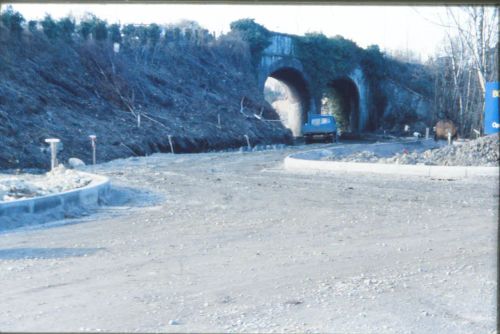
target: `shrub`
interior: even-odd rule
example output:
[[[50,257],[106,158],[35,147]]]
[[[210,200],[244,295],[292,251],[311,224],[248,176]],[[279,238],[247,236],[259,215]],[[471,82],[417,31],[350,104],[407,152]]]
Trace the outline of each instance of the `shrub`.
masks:
[[[195,30],[202,29],[198,22],[189,20],[183,20],[176,24],[176,28],[177,27],[181,29],[188,29]]]
[[[161,31],[160,27],[156,24],[151,24],[147,27],[147,31],[146,33],[150,43],[153,48],[158,42],[160,38],[161,32]]]
[[[190,41],[191,41],[192,37],[192,30],[188,28],[184,30],[184,36],[185,40]]]
[[[72,41],[72,34],[74,33],[75,29],[75,22],[73,18],[68,17],[64,18],[63,18],[57,22],[57,29],[59,33],[60,36],[66,41]]]
[[[30,20],[28,23],[28,28],[31,33],[35,33],[37,30],[38,22],[34,20]]]
[[[302,37],[295,37],[296,45],[297,55],[303,64],[306,71],[311,77],[313,84],[313,90],[319,91],[323,91],[333,79],[347,75],[354,70],[354,68],[358,62],[362,49],[358,47],[355,43],[342,37],[338,36],[330,38],[321,33],[309,33]]]
[[[173,29],[169,28],[166,28],[165,31],[164,39],[164,43],[170,42],[174,41],[174,34]]]
[[[102,41],[106,40],[108,35],[107,24],[104,20],[97,19],[93,29],[92,34],[93,38],[97,41]]]
[[[371,45],[366,48],[364,52],[361,60],[361,64],[363,68],[364,73],[369,77],[373,79],[380,79],[386,76],[387,74],[386,70],[387,66],[385,57],[380,50],[378,45]]]
[[[175,27],[173,31],[173,37],[175,42],[176,40],[176,42],[180,40],[181,32],[180,28],[176,27]]]
[[[122,30],[125,40],[130,42],[130,41],[135,35],[136,31],[136,27],[132,24],[128,24],[124,26]]]
[[[261,56],[262,51],[270,45],[270,32],[263,26],[254,22],[254,19],[250,19],[242,19],[235,21],[230,24],[231,31],[238,32],[245,42],[246,41],[249,45],[250,50],[252,57],[252,61],[255,67],[256,66]]]
[[[219,52],[229,59],[235,64],[239,65],[243,65],[251,64],[252,60],[249,56],[251,55],[249,51],[249,47],[248,43],[242,40],[238,33],[232,33],[223,35],[218,38],[215,47]]]
[[[50,15],[46,15],[42,22],[41,22],[45,35],[50,39],[55,39],[58,35],[58,30],[57,25]]]
[[[120,30],[120,25],[118,24],[111,24],[108,30],[109,37],[112,43],[120,43],[122,42],[122,38]]]
[[[4,26],[9,29],[12,34],[16,35],[20,35],[22,31],[22,23],[26,21],[25,20],[23,16],[18,12],[14,11],[11,6],[7,6],[7,8],[0,16],[1,21]]]
[[[124,36],[127,42],[132,45],[135,45],[135,40],[139,40],[141,46],[143,46],[147,44],[148,40],[148,30],[146,27],[142,26],[136,26],[132,24],[128,24],[124,26],[123,31]]]
[[[87,18],[83,20],[80,23],[78,31],[84,40],[87,40],[91,33],[92,33],[95,23],[95,21],[96,20]]]

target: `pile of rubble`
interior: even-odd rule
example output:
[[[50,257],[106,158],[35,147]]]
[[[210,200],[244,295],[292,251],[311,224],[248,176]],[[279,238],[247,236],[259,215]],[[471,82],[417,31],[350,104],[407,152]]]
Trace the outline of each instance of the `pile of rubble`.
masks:
[[[333,160],[347,162],[365,162],[374,163],[378,162],[381,158],[373,152],[369,151],[360,151],[362,152],[357,152],[346,156],[338,157],[330,157],[326,158],[329,160]]]
[[[74,170],[67,169],[61,164],[51,172],[41,175],[26,174],[11,176],[13,175],[0,175],[0,201],[11,201],[17,199],[28,198],[62,192],[86,186],[93,180],[89,177]]]
[[[436,149],[427,150],[423,152],[410,152],[406,150],[398,153],[390,157],[381,157],[370,151],[364,151],[333,159],[338,161],[380,163],[424,165],[459,166],[498,166],[500,154],[499,151],[499,136],[496,134],[461,143],[457,143]]]

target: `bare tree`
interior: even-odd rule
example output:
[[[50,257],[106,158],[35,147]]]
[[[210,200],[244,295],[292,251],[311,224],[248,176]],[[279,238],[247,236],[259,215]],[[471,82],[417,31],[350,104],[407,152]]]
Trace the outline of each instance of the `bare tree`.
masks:
[[[447,13],[455,25],[458,31],[458,35],[462,43],[469,49],[471,59],[475,67],[481,89],[484,95],[486,81],[489,80],[488,75],[491,71],[490,66],[495,66],[495,64],[490,64],[488,57],[488,52],[498,44],[498,16],[499,6],[472,6],[462,7],[457,9],[447,8]]]
[[[449,118],[457,123],[460,135],[469,136],[473,133],[473,129],[482,129],[485,91],[486,82],[498,80],[498,30],[499,10],[498,6],[465,6],[463,7],[446,7],[445,11],[446,15],[439,17],[439,23],[432,22],[446,29],[446,35],[445,40],[442,44],[441,56],[432,63],[435,75],[435,108],[438,114],[438,118],[444,117]]]

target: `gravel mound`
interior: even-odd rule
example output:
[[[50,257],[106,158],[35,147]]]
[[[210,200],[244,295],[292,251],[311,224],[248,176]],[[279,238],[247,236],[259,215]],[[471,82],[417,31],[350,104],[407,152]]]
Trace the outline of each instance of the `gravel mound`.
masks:
[[[499,136],[496,134],[483,137],[464,143],[446,146],[436,149],[427,150],[423,152],[411,152],[405,151],[398,153],[391,157],[384,158],[370,151],[364,151],[341,157],[332,160],[351,162],[388,163],[417,165],[415,164],[428,165],[455,166],[499,166]]]
[[[356,153],[341,157],[341,158],[337,159],[336,160],[334,156],[333,159],[329,158],[328,160],[334,160],[348,162],[368,162],[372,163],[380,162],[378,161],[382,158],[378,156],[378,155],[371,151],[362,151],[360,152],[356,152]]]

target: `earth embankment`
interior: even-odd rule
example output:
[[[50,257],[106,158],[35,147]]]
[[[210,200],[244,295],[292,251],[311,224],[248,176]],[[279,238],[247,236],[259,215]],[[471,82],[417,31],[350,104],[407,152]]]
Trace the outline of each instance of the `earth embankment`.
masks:
[[[0,26],[0,135],[1,141],[0,168],[48,168],[50,160],[44,138],[53,137],[61,139],[62,145],[58,157],[63,164],[69,157],[77,157],[88,163],[92,161],[89,134],[97,135],[97,160],[101,162],[123,157],[148,155],[155,152],[198,152],[216,149],[232,148],[247,145],[244,135],[248,136],[252,144],[288,143],[292,134],[278,122],[267,122],[253,116],[260,115],[267,119],[278,119],[277,114],[265,101],[258,87],[248,51],[243,41],[220,38],[200,45],[189,43],[164,43],[155,47],[122,45],[119,52],[115,52],[110,41],[48,39],[41,31],[24,32],[19,36],[12,36],[8,30]]]

